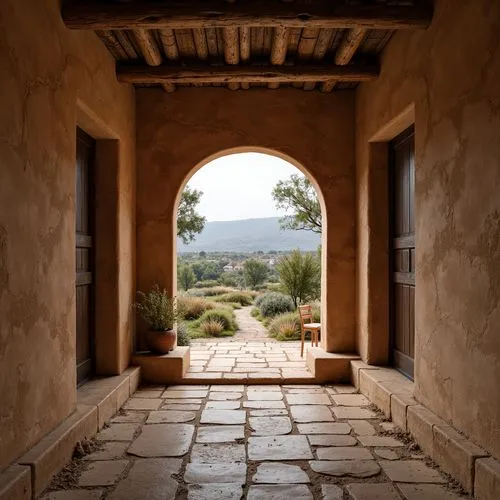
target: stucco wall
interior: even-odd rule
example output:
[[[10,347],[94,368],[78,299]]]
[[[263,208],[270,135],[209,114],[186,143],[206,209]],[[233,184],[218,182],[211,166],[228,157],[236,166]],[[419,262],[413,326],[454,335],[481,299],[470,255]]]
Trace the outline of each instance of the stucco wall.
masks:
[[[174,94],[168,94],[159,89],[142,89],[137,91],[137,283],[141,290],[156,282],[170,290],[174,285],[174,216],[176,198],[181,187],[196,165],[211,156],[230,148],[252,147],[268,148],[290,157],[303,166],[319,186],[323,196],[328,227],[325,236],[327,243],[325,283],[323,301],[327,315],[324,346],[328,351],[350,351],[354,349],[355,306],[354,213],[354,119],[353,94],[349,92],[328,95],[317,92],[309,93],[284,89],[274,92],[268,90],[232,91],[225,89],[180,89]],[[227,216],[231,219],[231,207],[227,206]]]
[[[386,229],[377,226],[378,220],[387,218],[387,204],[382,202],[377,210],[376,198],[383,200],[380,184],[386,174],[372,165],[370,139],[411,104],[415,103],[416,149],[416,331],[415,366],[416,398],[465,433],[495,456],[500,459],[500,334],[500,0],[437,0],[433,24],[427,32],[399,33],[393,37],[383,57],[381,76],[376,82],[362,85],[357,93],[356,107],[357,117],[358,240],[358,344],[363,357],[371,362],[383,362],[386,332],[381,323],[370,319],[370,303],[378,301],[367,283],[377,284],[388,278],[376,270],[376,264],[382,257]]]
[[[16,458],[66,417],[76,405],[75,340],[75,218],[75,133],[77,123],[96,136],[118,141],[116,177],[108,186],[98,186],[98,193],[102,198],[107,188],[109,213],[120,237],[96,245],[104,263],[120,260],[118,279],[107,286],[112,304],[116,303],[117,323],[120,336],[116,357],[107,369],[116,372],[125,368],[129,358],[130,303],[133,296],[134,264],[134,101],[134,90],[117,83],[114,76],[114,62],[94,33],[72,32],[64,28],[60,18],[58,0],[1,0],[0,7],[0,448],[0,469]],[[117,332],[103,332],[111,336]]]

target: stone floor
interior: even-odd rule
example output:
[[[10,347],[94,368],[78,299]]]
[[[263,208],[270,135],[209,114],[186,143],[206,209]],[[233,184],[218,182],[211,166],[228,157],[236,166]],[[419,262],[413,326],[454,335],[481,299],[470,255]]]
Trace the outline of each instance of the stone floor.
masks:
[[[191,358],[189,371],[185,377],[187,382],[196,381],[195,379],[201,379],[216,382],[225,379],[244,383],[248,380],[272,381],[279,383],[286,381],[297,383],[313,382],[314,378],[306,364],[306,348],[304,352],[304,357],[300,357],[300,342],[271,342],[253,341],[244,342],[238,341],[205,339],[192,342],[190,354]]]
[[[287,385],[198,385],[142,388],[127,402],[124,408],[97,436],[103,448],[68,466],[75,488],[47,492],[43,500],[82,500],[86,499],[133,500],[187,499],[192,500],[269,499],[380,500],[455,500],[462,498],[450,489],[449,479],[410,446],[399,440],[392,424],[383,420],[369,405],[369,401],[349,386]],[[53,483],[61,485],[61,476]]]

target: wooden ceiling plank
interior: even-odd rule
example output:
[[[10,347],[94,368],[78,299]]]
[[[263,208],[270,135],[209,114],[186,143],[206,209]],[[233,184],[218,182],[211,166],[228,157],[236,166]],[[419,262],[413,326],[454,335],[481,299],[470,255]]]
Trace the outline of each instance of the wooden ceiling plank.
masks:
[[[151,66],[159,66],[162,62],[162,57],[158,46],[153,36],[153,32],[149,30],[139,29],[133,31],[134,36],[139,47],[146,62]]]
[[[375,66],[339,66],[319,64],[315,65],[276,66],[260,65],[241,66],[228,64],[223,66],[206,66],[192,67],[164,65],[153,67],[144,65],[138,66],[123,65],[117,64],[117,76],[119,81],[138,84],[146,84],[179,83],[183,84],[202,83],[223,83],[240,82],[257,83],[262,82],[266,83],[277,82],[283,83],[300,82],[324,82],[335,80],[351,82],[370,81],[377,77],[379,73],[379,68]]]
[[[125,50],[115,37],[113,32],[108,30],[97,30],[96,33],[106,46],[115,59],[121,60],[129,58]]]
[[[337,50],[335,56],[335,63],[339,65],[343,65],[348,64],[351,60],[353,56],[358,49],[366,35],[368,30],[365,28],[355,28],[348,31]]]
[[[239,62],[239,55],[240,51],[239,42],[239,32],[237,27],[226,28],[227,27],[223,29],[224,51],[224,57],[227,64],[232,65],[237,65]],[[232,90],[238,90],[240,86],[239,82],[232,81],[234,82],[228,82],[228,88]]]
[[[209,55],[208,48],[207,40],[205,30],[201,28],[193,29],[193,37],[197,55],[199,59],[204,60],[208,59],[208,53]]]
[[[215,28],[207,28],[206,31],[206,35],[208,51],[211,58],[217,58],[218,56],[217,33]]]
[[[312,27],[307,27],[302,30],[301,37],[299,41],[297,52],[297,57],[299,61],[307,61],[311,59],[317,42],[320,31],[320,28]],[[315,86],[315,82],[305,82],[303,85],[299,83],[293,83],[292,86],[299,88],[303,87],[305,91],[306,90],[313,90]]]
[[[179,60],[179,52],[176,41],[175,35],[172,29],[161,29],[160,32],[160,39],[162,43],[166,57],[170,60]]]
[[[331,39],[333,35],[333,30],[329,29],[322,28],[319,33],[312,57],[315,60],[319,60],[323,59],[331,43]]]
[[[251,44],[251,38],[250,27],[240,27],[239,30],[240,55],[241,62],[245,63],[250,60]],[[241,88],[246,90],[250,88],[250,84],[247,82],[241,82]]]
[[[289,29],[283,26],[278,26],[273,29],[273,33],[271,53],[270,60],[272,65],[281,65],[285,63],[286,59],[287,52],[289,40]],[[279,82],[273,82],[268,84],[269,89],[275,89],[279,88]]]
[[[178,0],[127,2],[108,2],[97,3],[91,0],[76,2],[64,2],[62,12],[62,17],[67,27],[75,29],[118,29],[191,28],[250,26],[271,26],[341,28],[350,28],[363,27],[373,29],[409,29],[428,28],[432,19],[432,4],[428,2],[418,2],[413,5],[361,4],[347,4],[323,0],[297,0],[293,2],[281,2],[266,0],[254,0],[250,2],[225,2],[201,0],[182,1]]]
[[[127,31],[115,31],[114,34],[119,43],[121,44],[127,55],[131,59],[138,59],[138,54],[128,36]]]

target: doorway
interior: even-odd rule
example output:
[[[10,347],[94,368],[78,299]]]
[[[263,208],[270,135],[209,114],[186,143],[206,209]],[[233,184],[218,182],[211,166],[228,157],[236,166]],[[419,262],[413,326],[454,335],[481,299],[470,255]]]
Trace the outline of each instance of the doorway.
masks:
[[[390,293],[391,343],[390,350],[393,365],[412,380],[414,373],[415,312],[415,156],[414,125],[391,141],[389,150],[390,158],[390,261]]]
[[[95,328],[94,313],[94,174],[95,140],[78,127],[77,132],[76,159],[76,208],[75,212],[76,270],[76,350],[77,384],[80,385],[91,377],[95,370],[95,349],[94,332]]]

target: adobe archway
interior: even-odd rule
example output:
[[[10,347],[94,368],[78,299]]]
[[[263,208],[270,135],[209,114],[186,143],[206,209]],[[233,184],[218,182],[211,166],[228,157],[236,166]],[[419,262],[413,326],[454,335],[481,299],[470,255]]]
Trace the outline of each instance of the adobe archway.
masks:
[[[298,104],[292,92],[269,93],[258,91],[245,95],[205,88],[198,101],[196,89],[170,99],[160,92],[138,93],[137,140],[137,285],[142,291],[157,282],[173,294],[175,283],[174,263],[175,255],[175,216],[180,193],[190,176],[209,161],[232,152],[255,151],[279,156],[294,165],[311,178],[320,195],[324,218],[323,245],[324,273],[322,290],[323,330],[322,348],[330,352],[355,352],[355,209],[354,142],[351,99],[330,94],[327,99],[319,93],[308,94],[306,103]],[[314,113],[320,107],[322,113]]]
[[[308,178],[313,185],[318,196],[321,208],[322,224],[321,244],[322,248],[321,283],[321,323],[327,325],[327,308],[324,306],[326,298],[327,254],[327,219],[324,199],[320,187],[314,178],[303,165],[288,155],[269,148],[253,146],[242,147],[244,146],[221,151],[204,159],[194,166],[191,171],[187,173],[181,185],[177,194],[172,215],[172,224],[173,230],[172,234],[173,242],[172,265],[172,278],[171,289],[173,295],[177,295],[177,212],[182,192],[189,181],[196,172],[211,162],[219,158],[240,153],[259,153],[280,158],[295,167]],[[327,345],[323,335],[321,343],[323,348]]]

